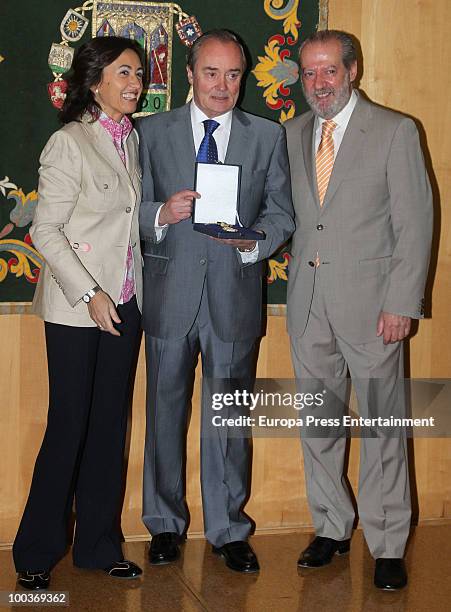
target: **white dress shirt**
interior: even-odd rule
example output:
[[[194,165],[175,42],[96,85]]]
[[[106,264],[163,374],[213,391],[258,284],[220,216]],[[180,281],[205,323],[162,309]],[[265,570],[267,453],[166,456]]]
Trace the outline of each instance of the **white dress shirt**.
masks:
[[[213,118],[219,125],[213,133],[213,137],[217,145],[218,159],[223,164],[225,161],[230,135],[232,119],[232,110],[231,110],[224,114]],[[203,121],[210,119],[202,110],[198,108],[193,100],[190,106],[191,123],[196,154],[205,135],[205,130]]]
[[[219,125],[213,133],[213,137],[217,145],[218,157],[219,162],[224,163],[225,161],[230,135],[232,120],[232,110],[213,118]],[[210,119],[192,100],[190,106],[191,123],[196,156],[201,143],[205,135],[205,130],[203,121]],[[246,252],[239,251],[243,263],[254,263],[258,257],[258,241],[255,247],[252,251]],[[159,216],[162,205],[158,210],[155,221],[155,228],[157,241],[160,241],[162,237],[162,230],[167,226],[161,226],[158,224]]]
[[[332,134],[334,143],[334,159],[335,159],[339,149],[351,116],[358,99],[357,93],[353,90],[349,100],[345,107],[334,117],[332,119],[337,125]],[[317,152],[320,144],[322,132],[322,124],[326,120],[316,115],[315,122],[315,153]]]

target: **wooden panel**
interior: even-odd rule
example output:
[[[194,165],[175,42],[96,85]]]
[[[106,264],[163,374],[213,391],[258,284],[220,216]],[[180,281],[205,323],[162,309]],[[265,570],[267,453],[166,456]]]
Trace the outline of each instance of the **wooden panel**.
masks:
[[[411,375],[417,377],[449,377],[451,373],[451,196],[451,140],[446,136],[451,109],[451,78],[448,66],[451,49],[449,6],[448,0],[329,0],[329,26],[352,31],[361,41],[364,63],[361,87],[375,101],[410,114],[420,123],[435,194],[436,216],[436,232],[429,291],[433,317],[422,322],[417,333],[410,343]],[[46,365],[42,323],[33,317],[6,315],[0,318],[0,334],[3,358],[0,365],[1,415],[0,446],[3,452],[0,467],[0,543],[12,542],[27,494],[33,465],[45,424],[47,405]],[[311,520],[306,501],[300,449],[297,439],[259,439],[254,440],[252,493],[247,509],[259,529],[277,529],[311,525]],[[417,439],[413,445],[416,482],[420,520],[451,518],[450,440]],[[145,382],[144,359],[141,353],[136,380],[130,436],[127,485],[123,513],[123,530],[127,537],[146,537],[140,518],[141,508],[142,467],[145,424]],[[261,343],[258,371],[260,377],[290,377],[292,373],[284,317],[269,317],[268,336]],[[191,514],[191,533],[202,533],[199,475],[199,378],[198,373],[188,442],[187,493]],[[358,468],[358,441],[354,439],[349,462],[350,479],[355,487]]]
[[[0,438],[3,460],[0,464],[0,545],[10,543],[13,539],[26,500],[34,462],[44,431],[47,407],[47,382],[43,324],[36,317],[13,315],[0,317],[0,336],[10,358],[2,360],[0,371],[0,383],[2,391],[2,423]],[[312,525],[305,494],[302,459],[299,440],[291,438],[256,438],[253,443],[253,464],[252,493],[246,509],[261,530],[287,529]],[[421,519],[451,518],[451,502],[449,440],[423,440],[415,440],[415,459],[417,483]],[[144,353],[142,349],[136,377],[129,441],[127,484],[122,515],[123,532],[127,538],[148,537],[141,521],[142,472],[145,425],[145,374]],[[203,533],[199,478],[199,407],[200,373],[197,374],[188,442],[187,480],[187,496],[191,514],[190,534]],[[268,324],[268,335],[262,342],[258,367],[260,377],[284,378],[292,376],[288,339],[283,317],[270,317]],[[355,489],[357,483],[359,448],[358,440],[353,440],[349,462],[349,478]]]
[[[364,61],[361,89],[374,101],[412,116],[418,125],[434,193],[435,225],[434,243],[427,295],[427,307],[432,310],[432,318],[421,323],[417,334],[411,342],[411,375],[415,377],[449,377],[451,373],[451,332],[450,317],[451,289],[451,140],[443,135],[450,130],[451,104],[451,77],[448,67],[451,48],[449,29],[451,22],[448,0],[427,1],[423,0],[329,0],[329,27],[343,29],[355,34],[360,40]]]
[[[412,116],[418,126],[434,194],[435,225],[434,240],[426,299],[430,317],[420,323],[418,331],[409,343],[410,363],[410,376],[415,377],[446,378],[451,376],[451,327],[450,314],[451,292],[451,141],[446,135],[450,130],[451,104],[451,77],[448,67],[451,48],[449,29],[451,22],[448,0],[397,0],[329,0],[329,27],[343,29],[355,34],[360,40],[364,61],[364,68],[360,86],[372,100]],[[419,502],[420,518],[450,516],[450,482],[451,465],[450,440],[417,439],[414,446],[416,479]]]
[[[353,34],[360,40],[361,36],[362,18],[362,4],[363,0],[329,0],[328,22],[328,27],[331,29],[341,29]]]

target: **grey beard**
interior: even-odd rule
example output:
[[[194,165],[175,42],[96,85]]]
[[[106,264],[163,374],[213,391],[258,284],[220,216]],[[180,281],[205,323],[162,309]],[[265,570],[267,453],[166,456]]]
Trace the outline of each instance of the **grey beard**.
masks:
[[[347,77],[341,88],[339,90],[335,90],[335,101],[326,109],[321,109],[314,95],[310,95],[306,93],[303,83],[301,82],[303,92],[306,100],[312,111],[317,115],[324,119],[331,119],[337,115],[346,105],[350,99],[349,78]]]

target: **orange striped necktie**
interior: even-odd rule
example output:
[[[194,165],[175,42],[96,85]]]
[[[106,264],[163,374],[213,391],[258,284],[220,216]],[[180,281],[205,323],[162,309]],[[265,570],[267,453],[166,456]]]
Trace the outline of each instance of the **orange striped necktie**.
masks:
[[[316,167],[317,183],[320,205],[322,206],[332,171],[334,162],[334,151],[333,132],[337,125],[333,120],[325,120],[322,125],[322,132],[320,144],[316,156]]]

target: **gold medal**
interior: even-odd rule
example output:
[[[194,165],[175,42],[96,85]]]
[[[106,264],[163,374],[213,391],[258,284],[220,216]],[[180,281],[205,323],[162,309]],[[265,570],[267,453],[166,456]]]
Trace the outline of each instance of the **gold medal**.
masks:
[[[238,230],[229,224],[224,222],[218,221],[217,223],[221,228],[224,231],[228,232],[237,233],[238,231]]]

